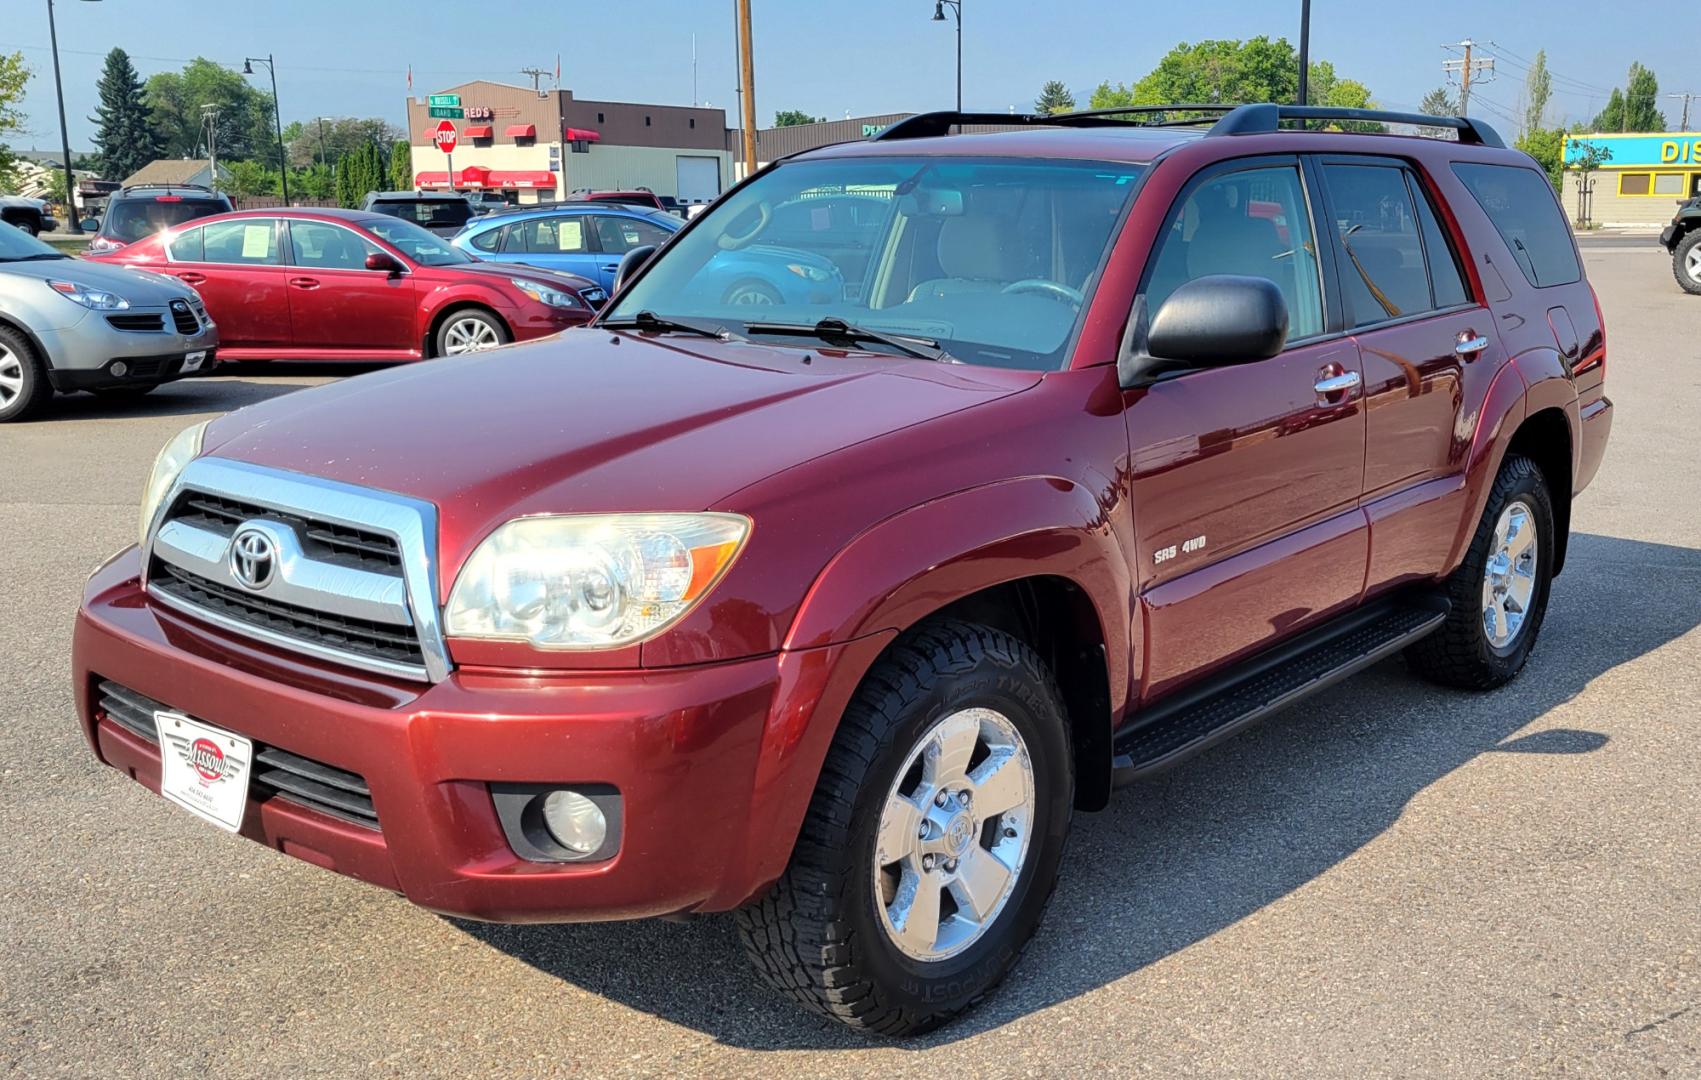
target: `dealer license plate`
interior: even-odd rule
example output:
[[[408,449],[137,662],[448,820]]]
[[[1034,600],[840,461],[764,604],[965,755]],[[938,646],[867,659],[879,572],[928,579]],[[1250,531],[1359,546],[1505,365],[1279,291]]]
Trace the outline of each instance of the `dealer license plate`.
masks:
[[[185,374],[199,371],[205,362],[207,357],[206,351],[194,351],[186,353],[180,370]]]
[[[154,714],[162,748],[161,795],[220,828],[233,832],[240,830],[246,804],[252,760],[252,740],[172,711],[159,711]]]

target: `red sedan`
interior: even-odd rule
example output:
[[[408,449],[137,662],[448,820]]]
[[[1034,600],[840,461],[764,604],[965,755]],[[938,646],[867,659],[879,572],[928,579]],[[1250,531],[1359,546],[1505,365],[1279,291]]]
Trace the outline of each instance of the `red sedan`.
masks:
[[[333,209],[241,211],[204,218],[93,259],[173,275],[198,289],[221,332],[221,360],[406,360],[463,353],[543,336],[587,323],[607,296],[602,288],[585,278],[528,267],[481,262],[413,223],[371,213]]]

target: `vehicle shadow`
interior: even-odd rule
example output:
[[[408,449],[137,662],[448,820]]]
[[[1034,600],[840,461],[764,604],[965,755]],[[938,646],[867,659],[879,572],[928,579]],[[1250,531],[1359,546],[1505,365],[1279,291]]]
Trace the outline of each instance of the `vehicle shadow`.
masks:
[[[378,370],[390,365],[360,364],[249,364],[221,366],[217,375],[165,383],[148,394],[136,397],[104,396],[88,393],[55,395],[31,420],[38,423],[84,419],[115,419],[227,412],[328,381]]]
[[[1397,657],[1156,778],[1117,793],[1107,812],[1076,817],[1072,844],[1051,909],[1023,964],[981,1008],[931,1036],[894,1045],[918,1050],[956,1041],[1116,981],[1247,917],[1324,874],[1389,828],[1417,793],[1484,753],[1589,754],[1608,743],[1607,733],[1554,726],[1519,734],[1580,693],[1594,679],[1701,626],[1701,550],[1590,535],[1573,536],[1566,573],[1556,581],[1542,640],[1527,670],[1512,684],[1488,695],[1449,691],[1415,680]],[[758,983],[746,969],[730,916],[690,921],[519,927],[456,922],[464,931],[550,975],[738,1047],[767,1050],[866,1046],[868,1041],[792,1007]],[[1649,590],[1644,583],[1661,578],[1680,587]]]

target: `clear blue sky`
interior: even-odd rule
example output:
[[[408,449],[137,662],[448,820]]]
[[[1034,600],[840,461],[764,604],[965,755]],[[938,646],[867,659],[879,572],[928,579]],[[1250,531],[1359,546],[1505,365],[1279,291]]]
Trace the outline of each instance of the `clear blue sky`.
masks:
[[[364,0],[58,0],[57,11],[72,147],[88,148],[101,57],[115,44],[129,50],[144,77],[200,54],[239,67],[245,54],[276,53],[284,122],[321,115],[376,115],[402,122],[406,67],[412,63],[416,95],[477,77],[522,83],[518,68],[552,68],[561,54],[564,86],[583,97],[684,104],[692,101],[691,36],[698,38],[698,99],[731,109],[734,103],[733,0],[646,0],[639,4]],[[1386,0],[1313,0],[1313,56],[1333,61],[1339,74],[1364,81],[1385,107],[1410,108],[1442,81],[1443,44],[1467,37],[1498,42],[1507,58],[1498,81],[1478,87],[1481,116],[1518,107],[1523,59],[1545,47],[1556,80],[1553,110],[1572,119],[1590,119],[1633,59],[1653,67],[1664,91],[1701,90],[1688,35],[1659,32],[1665,16],[1610,17],[1607,5],[1569,0],[1433,0],[1417,5]],[[1177,41],[1267,34],[1297,40],[1298,0],[1220,0],[1216,3],[965,0],[965,104],[985,108],[1027,107],[1046,79],[1064,79],[1082,102],[1100,80],[1133,81]],[[777,109],[796,108],[831,117],[950,107],[954,93],[953,29],[930,21],[933,0],[866,0],[828,5],[817,0],[754,0],[759,123],[768,125]],[[0,0],[0,51],[22,50],[36,73],[24,100],[31,131],[13,142],[18,148],[58,146],[45,0]],[[1660,103],[1675,127],[1681,102],[1664,100]]]

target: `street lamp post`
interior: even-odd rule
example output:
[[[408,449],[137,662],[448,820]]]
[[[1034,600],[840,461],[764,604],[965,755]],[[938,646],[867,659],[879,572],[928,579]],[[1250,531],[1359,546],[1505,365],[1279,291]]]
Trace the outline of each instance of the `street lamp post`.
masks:
[[[944,9],[948,7],[952,10],[956,25],[956,111],[962,113],[962,27],[961,22],[962,0],[936,0],[936,5],[932,21],[945,21]]]
[[[66,123],[53,3],[53,0],[47,0],[50,31],[50,40],[54,69],[55,85],[62,140],[63,165],[66,182],[66,210],[69,232],[81,236],[82,230],[76,206],[76,185],[68,140],[68,131]]]
[[[274,103],[274,113],[280,156],[280,180],[284,205],[289,206],[288,181],[287,177],[289,165],[281,127],[281,110],[279,106],[273,58],[270,54],[265,58],[245,58],[243,71],[244,75],[253,75],[252,63],[262,63],[267,66],[271,80]]]
[[[1299,62],[1297,104],[1308,105],[1310,9],[1310,0],[1301,0],[1301,23],[1299,39],[1298,61]]]

